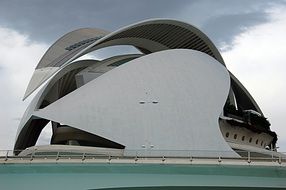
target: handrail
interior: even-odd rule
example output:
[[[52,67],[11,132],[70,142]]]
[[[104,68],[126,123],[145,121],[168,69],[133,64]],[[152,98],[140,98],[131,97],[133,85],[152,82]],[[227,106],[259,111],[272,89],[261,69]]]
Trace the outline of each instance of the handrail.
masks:
[[[159,150],[148,150],[150,155],[146,154],[146,150],[125,150],[125,153],[122,155],[103,154],[82,152],[81,153],[75,152],[59,151],[43,152],[39,152],[35,151],[30,154],[24,155],[14,155],[15,150],[0,150],[0,164],[11,163],[22,163],[33,162],[37,163],[46,162],[77,162],[88,163],[92,162],[115,163],[164,163],[168,164],[177,163],[184,164],[193,163],[191,164],[199,163],[214,164],[212,163],[223,164],[252,164],[275,165],[286,166],[286,154],[274,152],[270,155],[260,155],[256,152],[244,151],[236,151],[240,156],[237,157],[220,155],[218,154],[214,156],[204,156],[204,152],[216,152],[214,151],[207,151],[203,150],[199,151],[186,151],[170,150],[168,151],[182,152],[186,155],[182,156],[162,154],[165,153],[169,153],[166,150],[159,152]],[[201,153],[201,155],[195,155],[191,153]],[[222,153],[222,151],[218,151],[215,153]]]

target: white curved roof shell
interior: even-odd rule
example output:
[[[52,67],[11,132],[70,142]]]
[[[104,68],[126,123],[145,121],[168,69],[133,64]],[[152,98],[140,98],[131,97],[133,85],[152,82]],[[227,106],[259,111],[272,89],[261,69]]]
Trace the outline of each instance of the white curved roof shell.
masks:
[[[127,149],[140,149],[142,145],[147,146],[153,145],[156,150],[201,150],[232,151],[223,138],[219,129],[218,119],[227,97],[229,91],[230,83],[228,71],[218,61],[203,53],[191,50],[167,50],[147,55],[129,62],[106,73],[48,106],[40,110],[33,112],[35,116],[65,124],[100,136],[124,145]]]
[[[69,63],[75,59],[97,49],[109,46],[118,45],[132,45],[136,47],[144,53],[149,53],[169,49],[176,49],[180,48],[187,49],[192,49],[204,52],[218,60],[220,63],[225,64],[218,50],[208,38],[208,37],[192,25],[186,23],[173,20],[161,19],[157,19],[155,20],[150,20],[137,23],[123,28],[104,36],[107,32],[96,29],[88,29],[88,32],[83,29],[77,30],[67,34],[56,42],[46,53],[38,65],[24,95],[24,99],[30,95],[34,91],[53,74],[63,66]],[[94,42],[90,41],[87,43],[82,43],[89,39],[85,36],[94,36]],[[53,55],[55,51],[57,55]],[[81,40],[78,42],[75,40]]]
[[[92,43],[97,40],[108,34],[108,32],[100,29],[83,28],[68,33],[56,41],[47,51],[41,59],[36,68],[27,88],[23,100],[27,97],[33,92],[50,77],[60,69],[60,67],[73,57],[77,52],[85,48]]]

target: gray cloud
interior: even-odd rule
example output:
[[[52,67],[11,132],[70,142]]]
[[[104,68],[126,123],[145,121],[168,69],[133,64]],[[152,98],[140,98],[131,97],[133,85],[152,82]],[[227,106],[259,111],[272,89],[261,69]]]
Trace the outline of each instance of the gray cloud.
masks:
[[[228,46],[230,46],[234,37],[238,34],[243,32],[245,31],[250,27],[263,23],[267,22],[269,19],[267,14],[262,12],[252,12],[254,13],[236,14],[230,15],[224,16],[226,15],[214,17],[208,20],[204,26],[203,26],[202,30],[206,31],[207,35],[212,39],[215,41],[213,42],[219,46],[223,44],[228,44]]]
[[[51,0],[47,1],[41,0],[29,0],[25,1],[19,0],[2,0],[0,3],[0,25],[11,28],[29,35],[32,40],[41,41],[51,43],[64,34],[75,29],[83,27],[96,27],[112,31],[128,24],[151,18],[170,18],[182,20],[195,25],[202,29],[219,47],[222,43],[231,44],[233,37],[242,32],[245,28],[264,23],[268,21],[268,15],[266,10],[278,4],[285,4],[285,1],[281,1],[255,0],[251,1],[245,0],[235,1],[219,0],[215,1],[211,0],[193,1],[182,0],[178,1],[170,0],[143,0],[99,0],[95,1],[89,0],[81,1],[73,0],[65,1]]]
[[[185,8],[184,12],[179,18],[197,26],[210,37],[213,42],[219,47],[226,44],[230,47],[232,46],[232,42],[235,36],[236,36],[243,32],[250,27],[256,26],[265,23],[269,21],[269,12],[272,8],[282,6],[286,6],[286,2],[281,0],[274,1],[260,0],[256,0],[248,1],[250,0],[231,1],[231,2],[223,0],[211,1],[213,0],[206,0],[197,2],[192,5]]]
[[[53,41],[61,35],[77,28],[86,27],[95,27],[109,30],[113,30],[125,25],[145,19],[157,17],[173,17],[181,8],[187,4],[190,4],[189,1],[181,0],[180,2],[169,0],[147,0],[143,1],[131,0],[111,0],[93,1],[89,0],[83,1],[72,0],[66,1],[51,0],[47,1],[41,0],[30,0],[26,1],[16,0],[5,0],[0,2],[0,24],[31,35],[33,40],[37,40],[49,42]]]

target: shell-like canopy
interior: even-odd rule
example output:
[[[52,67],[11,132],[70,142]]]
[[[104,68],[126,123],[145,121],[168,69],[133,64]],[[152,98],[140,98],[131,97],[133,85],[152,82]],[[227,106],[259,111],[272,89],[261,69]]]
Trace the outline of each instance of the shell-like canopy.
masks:
[[[105,31],[97,29],[82,29],[76,30],[65,35],[52,45],[50,49],[45,54],[39,63],[31,79],[24,96],[24,99],[30,95],[33,92],[43,83],[63,66],[71,62],[77,58],[95,50],[105,47],[117,45],[133,45],[143,53],[147,54],[168,49],[191,49],[203,52],[213,57],[224,65],[224,62],[218,50],[205,34],[195,27],[186,23],[178,21],[165,19],[157,19],[155,20],[148,20],[125,27],[109,34]]]

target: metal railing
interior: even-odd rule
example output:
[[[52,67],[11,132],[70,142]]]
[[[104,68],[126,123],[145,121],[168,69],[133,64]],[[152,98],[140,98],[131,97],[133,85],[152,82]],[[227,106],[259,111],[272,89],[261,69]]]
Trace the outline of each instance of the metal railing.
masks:
[[[22,151],[8,150],[0,150],[0,164],[13,163],[69,163],[74,162],[79,163],[149,163],[172,164],[235,164],[242,165],[240,164],[257,165],[277,165],[286,167],[286,154],[274,152],[268,155],[260,153],[247,151],[236,151],[238,157],[231,152],[196,150],[184,151],[174,150],[124,150],[122,155],[117,155],[105,153],[106,154],[81,152],[54,151],[47,152],[35,151],[26,155],[15,155],[14,152],[20,152]]]

